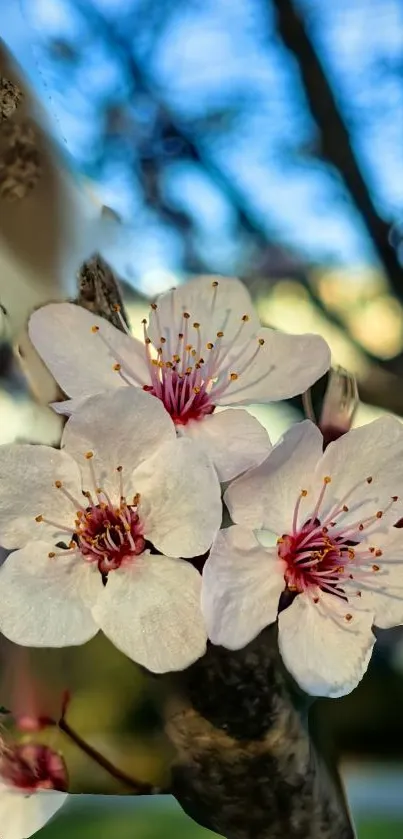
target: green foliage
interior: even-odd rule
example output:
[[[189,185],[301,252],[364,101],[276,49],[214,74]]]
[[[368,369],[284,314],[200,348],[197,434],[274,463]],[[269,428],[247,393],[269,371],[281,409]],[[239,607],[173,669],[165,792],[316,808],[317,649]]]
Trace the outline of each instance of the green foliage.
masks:
[[[115,798],[113,805],[109,809],[103,803],[99,811],[95,810],[94,805],[84,808],[78,813],[76,806],[73,812],[69,815],[68,808],[43,829],[38,835],[38,839],[85,839],[113,839],[117,836],[121,839],[165,839],[172,836],[176,839],[211,839],[217,835],[200,827],[179,810],[162,808],[156,801],[154,808],[144,806],[140,804],[136,813],[135,804],[129,811],[126,806],[120,812]]]
[[[172,836],[176,839],[211,839],[217,835],[198,826],[177,808],[163,808],[156,800],[154,808],[140,803],[136,812],[135,803],[129,810],[126,806],[119,808],[115,798],[108,808],[103,801],[100,809],[96,812],[94,805],[70,808],[73,812],[69,812],[69,807],[63,812],[39,834],[41,839],[113,839],[117,836],[121,839],[165,839]],[[358,839],[403,839],[403,821],[383,819],[379,818],[374,820],[359,822],[357,828]]]

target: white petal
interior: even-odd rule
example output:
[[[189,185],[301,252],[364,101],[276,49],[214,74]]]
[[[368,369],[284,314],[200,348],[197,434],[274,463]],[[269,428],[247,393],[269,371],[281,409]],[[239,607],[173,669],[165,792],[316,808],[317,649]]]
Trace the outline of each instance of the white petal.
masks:
[[[322,453],[323,438],[320,432],[314,424],[307,420],[292,427],[272,450],[268,457],[260,466],[237,479],[227,490],[224,497],[233,521],[253,529],[268,529],[279,535],[288,532],[292,524],[293,512],[301,490],[309,488],[311,476]],[[304,510],[311,506],[311,497],[301,498],[301,520],[304,516]]]
[[[45,826],[66,801],[67,793],[51,790],[40,791],[30,795],[26,795],[13,789],[8,788],[0,784],[0,813],[1,839],[27,839]]]
[[[15,643],[25,646],[44,647],[61,647],[85,643],[97,633],[98,629],[91,615],[90,608],[102,591],[102,583],[100,575],[96,568],[80,558],[49,557],[49,552],[53,550],[53,546],[43,542],[34,542],[10,555],[0,569],[0,631]]]
[[[178,332],[184,332],[183,311],[190,314],[187,325],[189,342],[196,346],[198,330],[200,333],[201,345],[216,341],[217,332],[224,331],[224,337],[220,339],[223,346],[233,342],[238,334],[244,341],[246,337],[256,334],[259,324],[249,293],[244,284],[235,278],[208,276],[199,276],[157,297],[157,311],[150,310],[150,326],[149,333],[155,345],[159,346],[161,335],[168,338],[171,333],[175,338],[175,346]],[[197,331],[193,326],[194,322],[201,324]],[[248,315],[249,321],[242,321],[243,315]],[[212,283],[218,280],[218,286],[214,288]]]
[[[323,375],[330,367],[330,350],[324,339],[317,335],[290,335],[266,328],[260,328],[257,335],[265,341],[256,354],[257,338],[245,346],[245,352],[234,365],[233,373],[238,372],[237,367],[241,371],[237,380],[230,382],[217,404],[230,405],[276,401],[292,397],[303,392]],[[247,359],[251,359],[250,364],[246,367]]]
[[[251,532],[239,526],[233,526],[219,532],[203,570],[202,585],[202,609],[206,623],[208,635],[212,642],[231,649],[240,649],[256,637],[263,628],[276,620],[280,595],[284,589],[284,569],[278,559],[276,549],[266,549],[262,547]]]
[[[302,594],[297,596],[291,605],[279,614],[279,648],[286,667],[302,688],[309,694],[336,698],[349,693],[356,687],[367,670],[375,640],[371,630],[372,616],[370,612],[355,610],[349,605],[332,595],[321,594],[319,602],[315,604],[309,596]],[[352,613],[352,619],[349,623],[344,616]]]
[[[388,628],[403,624],[403,529],[392,528],[391,532],[381,541],[382,555],[378,558],[374,558],[374,563],[379,567],[379,571],[375,571],[371,574],[369,579],[360,583],[362,605],[373,611],[375,625],[381,628]],[[369,570],[372,564],[368,563]]]
[[[102,630],[117,647],[130,658],[153,672],[162,673],[167,671],[184,669],[205,653],[206,635],[200,608],[200,597],[201,579],[199,574],[188,562],[163,556],[143,555],[131,565],[110,573],[104,594],[94,609],[94,616]]]
[[[394,495],[399,495],[403,480],[403,424],[393,417],[385,416],[366,425],[352,430],[328,446],[316,470],[317,487],[322,484],[324,475],[333,478],[326,491],[326,503],[323,507],[324,512],[337,502],[343,503],[345,496],[349,512],[339,519],[342,526],[358,519],[363,519],[383,509]],[[384,530],[388,520],[395,522],[399,516],[394,507],[390,511],[390,515],[380,522],[379,528]],[[372,482],[368,484],[366,478],[372,476]]]
[[[135,491],[140,493],[141,499],[139,510],[140,519],[144,522],[144,534],[160,552],[170,556],[194,557],[205,553],[210,547],[220,527],[222,518],[222,508],[220,486],[215,470],[200,446],[185,437],[167,443],[156,452],[154,456],[137,469],[133,476]]]
[[[117,329],[107,321],[72,303],[53,303],[39,309],[32,314],[29,323],[29,335],[36,349],[65,393],[72,397],[84,397],[111,388],[115,389],[121,387],[124,382],[112,366],[117,362],[124,363],[134,374],[139,385],[150,382],[144,345],[140,342]],[[108,341],[112,348],[110,351],[103,341],[101,335]],[[92,332],[93,326],[99,326],[99,333]]]
[[[86,400],[89,397],[84,397],[72,399],[68,399],[61,401],[50,403],[49,405],[56,413],[67,416],[71,416]]]
[[[62,446],[79,462],[87,489],[93,489],[88,462],[85,457],[85,452],[93,451],[94,455],[92,462],[99,485],[112,494],[115,498],[119,496],[119,477],[116,471],[118,466],[123,466],[123,483],[124,491],[127,496],[139,490],[132,488],[131,482],[133,470],[140,464],[156,452],[167,441],[176,441],[176,435],[174,425],[161,401],[138,388],[122,388],[117,391],[110,391],[90,397],[77,409],[67,422],[62,439]]]
[[[68,527],[74,526],[76,508],[55,485],[55,480],[60,480],[68,491],[81,502],[81,477],[77,464],[68,454],[43,445],[14,444],[0,446],[0,544],[9,549],[22,546],[33,539],[57,539],[57,532],[60,538],[66,539],[66,535],[43,522],[37,523],[34,518],[40,514]]]
[[[244,410],[230,409],[214,413],[201,420],[188,422],[183,428],[184,434],[198,441],[214,464],[221,482],[229,481],[246,470],[254,467],[261,463],[269,453],[271,446],[267,432],[257,419]]]

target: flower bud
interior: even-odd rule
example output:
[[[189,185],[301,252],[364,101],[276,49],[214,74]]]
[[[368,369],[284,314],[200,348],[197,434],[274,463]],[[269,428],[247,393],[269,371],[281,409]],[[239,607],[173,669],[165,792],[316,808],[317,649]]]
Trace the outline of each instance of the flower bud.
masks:
[[[312,406],[311,389],[307,391],[304,397],[304,404],[306,413],[309,418],[316,422],[323,435],[324,441],[324,449],[331,442],[337,439],[350,430],[359,402],[358,390],[355,376],[341,367],[332,367],[329,372],[326,390],[323,401],[319,421],[315,418]]]

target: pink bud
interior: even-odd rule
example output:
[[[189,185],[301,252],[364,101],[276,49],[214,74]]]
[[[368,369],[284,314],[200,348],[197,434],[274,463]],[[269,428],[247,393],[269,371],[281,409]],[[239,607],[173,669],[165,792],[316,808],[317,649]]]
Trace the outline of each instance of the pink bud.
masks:
[[[321,413],[318,422],[313,411],[311,397],[311,390],[308,390],[304,396],[304,405],[307,416],[315,422],[322,432],[324,439],[324,449],[331,442],[339,438],[351,429],[353,421],[359,402],[358,388],[354,375],[350,373],[340,366],[330,369],[325,395],[323,400]]]

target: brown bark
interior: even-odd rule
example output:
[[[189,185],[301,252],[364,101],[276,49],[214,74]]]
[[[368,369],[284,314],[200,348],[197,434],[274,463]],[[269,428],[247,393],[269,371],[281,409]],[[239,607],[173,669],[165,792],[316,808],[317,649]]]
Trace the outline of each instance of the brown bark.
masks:
[[[331,773],[316,753],[309,734],[307,697],[299,692],[286,672],[278,651],[275,626],[264,632],[243,650],[234,653],[211,645],[204,657],[183,673],[170,677],[173,691],[166,707],[167,733],[177,752],[177,759],[172,768],[171,790],[184,810],[201,825],[232,839],[353,839],[354,834],[337,771]]]

